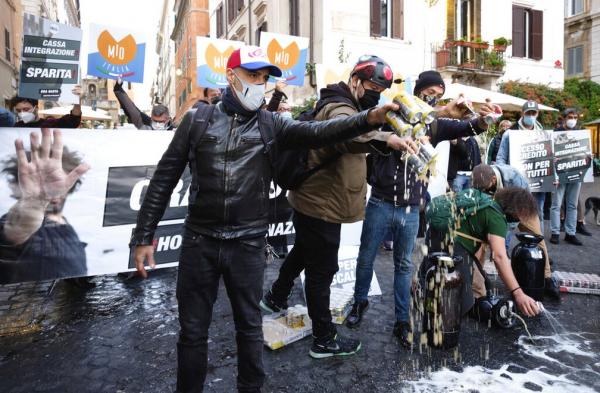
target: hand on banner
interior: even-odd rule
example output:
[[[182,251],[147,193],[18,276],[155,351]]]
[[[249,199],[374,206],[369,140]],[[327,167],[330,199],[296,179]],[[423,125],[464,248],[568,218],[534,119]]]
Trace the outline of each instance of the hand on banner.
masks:
[[[74,105],[72,111],[71,109],[71,114],[75,116],[81,116],[82,113],[80,103]],[[72,90],[72,94],[79,96],[79,99],[81,103],[81,98],[82,90],[80,85],[76,85]]]
[[[287,83],[283,80],[277,80],[277,81],[275,85],[275,90],[281,92],[283,92],[283,90],[286,86],[287,88]]]
[[[386,104],[374,108],[369,111],[367,117],[367,121],[370,125],[377,126],[386,123],[385,116],[387,112],[392,111],[399,111],[400,107],[394,103],[386,103]]]
[[[63,151],[62,135],[60,130],[53,130],[53,137],[49,129],[42,129],[41,146],[37,132],[30,133],[31,154],[31,162],[27,158],[22,139],[17,139],[15,143],[18,165],[18,173],[19,185],[22,200],[34,200],[46,205],[54,200],[65,198],[68,193],[78,179],[90,169],[89,165],[83,163],[74,168],[70,173],[66,173],[63,169],[62,157]]]
[[[144,262],[147,261],[150,268],[153,269],[155,268],[156,264],[154,257],[154,245],[142,245],[140,246],[136,246],[134,252],[134,258],[136,266],[137,271],[143,278],[147,278],[148,275],[144,267]]]
[[[395,134],[391,134],[387,141],[386,140],[387,146],[395,150],[402,151],[407,151],[408,153],[415,154],[417,153],[418,147],[414,140],[410,137],[400,137]]]

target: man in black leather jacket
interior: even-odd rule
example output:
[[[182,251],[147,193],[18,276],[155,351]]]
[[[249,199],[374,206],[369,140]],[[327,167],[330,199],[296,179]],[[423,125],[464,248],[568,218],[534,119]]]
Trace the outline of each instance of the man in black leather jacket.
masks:
[[[178,271],[177,294],[181,329],[178,344],[178,377],[177,388],[179,392],[201,392],[206,375],[207,363],[207,340],[213,305],[216,300],[220,276],[222,275],[233,310],[238,350],[238,388],[240,392],[259,392],[265,377],[262,361],[263,338],[261,314],[259,304],[262,294],[268,214],[269,188],[272,178],[272,170],[258,126],[259,108],[263,105],[265,85],[269,75],[280,76],[282,71],[269,63],[261,49],[247,46],[233,52],[227,63],[228,88],[224,92],[222,101],[216,105],[207,129],[192,149],[191,143],[196,127],[193,121],[195,109],[190,110],[184,117],[152,178],[139,213],[131,244],[135,249],[136,268],[145,278],[144,261],[154,268],[152,239],[155,230],[168,203],[172,192],[186,166],[190,166],[193,178]],[[274,139],[278,149],[315,148],[350,139],[378,127],[385,121],[385,112],[399,108],[394,104],[387,105],[346,118],[321,122],[296,122],[271,113]]]

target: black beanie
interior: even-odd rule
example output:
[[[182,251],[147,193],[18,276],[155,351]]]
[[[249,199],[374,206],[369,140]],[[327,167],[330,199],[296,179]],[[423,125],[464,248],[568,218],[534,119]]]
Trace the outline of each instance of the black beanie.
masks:
[[[417,95],[423,90],[428,87],[432,86],[437,85],[441,87],[445,90],[445,84],[440,74],[437,71],[429,70],[423,72],[419,75],[414,87],[413,94]]]

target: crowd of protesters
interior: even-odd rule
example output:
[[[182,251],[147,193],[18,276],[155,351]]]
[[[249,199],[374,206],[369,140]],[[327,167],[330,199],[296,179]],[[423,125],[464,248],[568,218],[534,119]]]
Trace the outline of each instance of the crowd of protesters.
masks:
[[[357,261],[354,303],[345,323],[348,328],[358,329],[369,307],[367,295],[371,283],[377,251],[384,240],[393,240],[395,323],[392,330],[401,346],[411,347],[412,327],[409,312],[415,263],[413,253],[418,235],[427,232],[429,251],[452,250],[471,264],[483,263],[485,244],[490,248],[499,275],[522,315],[533,316],[540,312],[537,303],[520,289],[508,259],[512,229],[544,235],[544,205],[546,194],[529,192],[527,180],[509,163],[510,129],[529,132],[544,129],[538,120],[539,103],[527,101],[517,122],[501,121],[486,154],[482,157],[477,137],[489,129],[484,117],[495,111],[491,103],[483,103],[476,112],[467,109],[461,99],[439,104],[445,92],[445,82],[437,71],[422,71],[411,93],[435,109],[436,117],[417,142],[412,136],[399,136],[386,126],[385,113],[400,109],[394,102],[379,106],[381,94],[395,83],[390,65],[382,57],[362,55],[350,73],[349,79],[322,88],[309,121],[294,121],[283,81],[278,81],[268,104],[265,99],[267,80],[282,76],[282,71],[271,63],[258,47],[245,46],[231,53],[226,67],[227,86],[223,89],[204,88],[202,98],[183,117],[177,128],[166,106],[156,104],[148,117],[129,98],[118,81],[113,90],[129,121],[142,130],[175,130],[173,139],[156,168],[143,201],[131,241],[138,273],[146,278],[145,264],[155,267],[153,239],[172,192],[186,166],[192,170],[192,186],[179,263],[177,294],[181,330],[177,347],[177,384],[179,392],[201,392],[208,367],[208,333],[221,276],[232,306],[238,352],[238,391],[259,393],[265,377],[262,358],[263,341],[261,308],[266,313],[284,312],[295,278],[304,270],[306,301],[313,328],[313,342],[309,354],[314,358],[353,355],[361,349],[361,341],[339,334],[329,311],[331,283],[338,268],[341,224],[362,221],[361,242]],[[464,231],[447,240],[425,227],[420,215],[431,199],[427,191],[428,179],[404,169],[406,157],[417,152],[421,143],[435,145],[446,140],[451,142],[447,190],[457,194],[473,188],[495,200],[493,204],[464,220]],[[270,289],[263,294],[269,190],[276,168],[278,154],[305,148],[310,175],[288,194],[296,235],[295,242]],[[591,236],[584,226],[580,206],[581,183],[560,184],[556,179],[550,217],[551,243],[558,243],[563,221],[566,243],[582,245],[576,234]],[[14,97],[10,111],[0,113],[2,127],[77,128],[81,122],[81,106],[75,105],[70,114],[57,119],[38,119],[36,100]],[[471,268],[462,308],[466,312],[485,291]],[[557,286],[551,277],[551,259],[543,242],[541,246],[546,255],[545,293],[553,299],[559,299]],[[579,129],[579,112],[571,107],[564,112],[564,123],[558,130]],[[28,163],[21,146],[17,146],[21,165]],[[372,188],[366,204],[367,184]]]

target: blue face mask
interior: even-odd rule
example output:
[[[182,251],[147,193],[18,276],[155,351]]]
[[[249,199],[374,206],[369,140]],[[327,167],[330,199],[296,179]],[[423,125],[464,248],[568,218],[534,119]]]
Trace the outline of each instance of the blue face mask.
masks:
[[[523,116],[523,120],[522,121],[524,125],[529,127],[534,125],[536,120],[537,116],[533,115],[525,115],[527,116]]]

